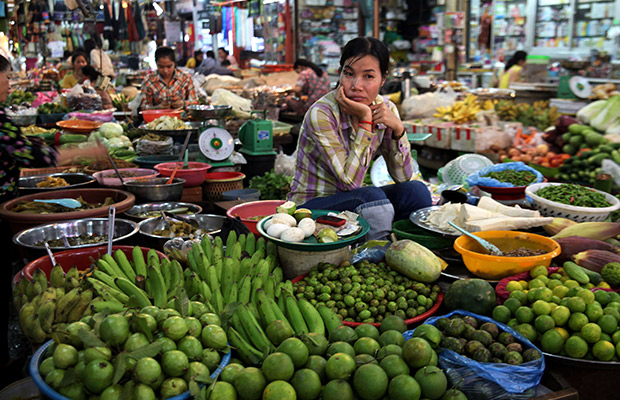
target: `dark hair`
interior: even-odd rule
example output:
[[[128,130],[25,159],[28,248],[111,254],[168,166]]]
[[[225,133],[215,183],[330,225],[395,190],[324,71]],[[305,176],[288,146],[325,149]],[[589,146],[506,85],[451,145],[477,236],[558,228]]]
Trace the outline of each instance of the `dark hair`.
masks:
[[[71,61],[72,65],[75,64],[77,58],[80,57],[82,57],[87,61],[85,62],[89,63],[89,58],[87,54],[83,51],[79,50],[77,50],[73,52]]]
[[[220,47],[218,50],[218,51],[221,50],[227,55],[230,53],[223,47]]]
[[[215,53],[211,50],[210,50],[206,52],[206,54],[208,58],[212,58],[215,59]]]
[[[176,62],[175,53],[173,49],[169,47],[165,46],[162,46],[157,49],[155,53],[155,58],[156,62],[158,61],[162,58],[169,58],[171,61]]]
[[[88,78],[93,84],[96,79],[98,79],[101,74],[92,66],[88,65],[82,68],[82,74]]]
[[[227,67],[231,65],[230,61],[226,59],[221,62],[221,66]]]
[[[84,41],[84,49],[87,54],[90,54],[92,50],[96,49],[97,47],[96,41],[92,38]]]
[[[322,76],[324,72],[321,68],[312,62],[306,59],[297,59],[294,64],[294,69],[296,69],[301,66],[310,68],[315,72],[318,77],[322,77]]]
[[[198,56],[204,55],[202,51],[201,50],[198,50],[194,51],[194,57],[200,57]]]
[[[509,60],[506,64],[505,69],[503,70],[507,71],[513,66],[518,64],[521,61],[525,61],[527,57],[527,53],[524,51],[518,51],[514,53],[514,54]]]
[[[340,70],[342,70],[345,66],[346,61],[352,58],[356,61],[367,55],[372,56],[378,60],[382,76],[386,77],[389,67],[389,52],[386,46],[380,40],[370,37],[357,37],[357,38],[350,40],[343,48],[340,60]]]
[[[0,55],[0,72],[3,73],[7,72],[11,70],[11,65],[9,61],[3,56]]]

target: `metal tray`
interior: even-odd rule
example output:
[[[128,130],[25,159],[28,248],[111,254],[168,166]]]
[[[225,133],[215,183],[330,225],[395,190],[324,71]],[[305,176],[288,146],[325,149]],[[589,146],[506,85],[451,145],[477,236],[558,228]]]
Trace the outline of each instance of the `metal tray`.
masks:
[[[620,362],[608,362],[595,360],[577,359],[569,357],[552,354],[543,352],[545,358],[554,362],[555,363],[560,363],[565,366],[582,367],[601,369],[620,369]]]
[[[441,206],[431,206],[429,207],[423,208],[416,211],[412,212],[409,218],[411,222],[420,227],[433,232],[448,236],[456,237],[461,236],[460,232],[453,230],[444,230],[430,224],[426,221],[432,211],[440,210]]]
[[[187,129],[171,130],[159,130],[146,128],[145,124],[139,126],[139,128],[146,133],[150,133],[171,136],[185,136],[189,132],[197,132],[200,128],[186,123]]]

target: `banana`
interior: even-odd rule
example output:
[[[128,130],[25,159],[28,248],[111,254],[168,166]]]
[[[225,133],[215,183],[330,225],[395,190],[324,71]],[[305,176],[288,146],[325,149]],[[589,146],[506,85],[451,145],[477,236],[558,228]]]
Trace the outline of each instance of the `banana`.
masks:
[[[242,250],[241,243],[238,242],[234,244],[230,257],[238,262],[241,260]]]
[[[23,330],[26,323],[26,319],[32,316],[36,313],[36,309],[35,308],[32,304],[28,303],[26,303],[20,308],[19,313],[19,320],[20,324],[21,325]]]
[[[68,276],[65,280],[65,289],[67,290],[71,290],[74,288],[80,287],[79,286],[79,280],[72,276]]]
[[[170,290],[170,281],[171,277],[170,272],[170,260],[166,258],[165,258],[160,261],[161,266],[160,271],[163,278],[164,286],[166,293]]]
[[[213,252],[213,244],[210,237],[208,235],[204,235],[201,241],[201,245],[203,252],[207,258],[209,266],[212,262]]]
[[[117,249],[114,253],[114,258],[119,266],[130,282],[135,282],[136,273],[125,254],[121,249]]]
[[[56,288],[56,299],[58,299],[63,296],[65,295],[66,291],[64,288],[60,287],[58,288]]]
[[[264,357],[263,353],[256,349],[245,340],[241,336],[233,327],[229,327],[228,332],[228,338],[233,348],[235,348],[240,357],[246,364],[251,365],[257,365],[261,362]]]
[[[251,279],[249,275],[244,275],[238,285],[239,286],[237,300],[244,304],[250,302],[252,286],[251,283]]]
[[[39,318],[34,318],[32,322],[31,338],[34,343],[42,343],[46,340],[47,336],[46,332],[43,330],[40,324]]]
[[[267,297],[263,289],[257,289],[257,299],[258,303],[259,313],[263,322],[263,326],[266,327],[271,323],[277,319],[273,309],[270,306],[266,298]]]
[[[87,308],[89,304],[93,297],[93,290],[86,290],[81,293],[79,300],[69,312],[67,316],[67,322],[74,322],[80,320],[82,317],[84,312]]]
[[[264,260],[260,260],[254,271],[255,271],[255,273],[254,277],[258,276],[260,274],[262,278],[263,284],[265,283],[268,277],[269,273],[269,264],[267,260],[263,259]]]
[[[217,280],[219,284],[221,290],[222,277],[223,263],[223,259],[219,259],[218,261],[217,259],[213,265],[215,268]]]
[[[238,286],[236,281],[232,284],[228,297],[226,305],[227,304],[233,303],[237,302],[238,298]]]
[[[187,256],[189,267],[191,267],[187,270],[190,270],[198,274],[200,273],[200,269],[198,268],[197,261],[194,255],[193,247],[187,252]]]
[[[131,282],[125,278],[121,277],[117,277],[115,280],[116,285],[126,294],[130,297],[132,297],[136,300],[138,307],[142,308],[152,305],[146,293]],[[164,295],[164,302],[162,303],[162,307],[166,307],[167,303],[165,300],[165,293]],[[153,272],[149,269],[149,275]],[[123,302],[126,304],[128,302]]]
[[[212,292],[216,290],[220,290],[219,278],[217,276],[216,265],[212,265],[208,267],[207,276],[206,282],[207,282]]]
[[[227,257],[231,257],[233,250],[234,247],[237,242],[237,235],[236,231],[232,230],[228,234],[226,242],[225,256]]]
[[[198,287],[197,282],[199,281],[196,275],[197,274],[191,274],[185,281],[183,286],[186,291],[187,295],[191,298],[198,294]]]
[[[55,313],[55,318],[54,318],[56,322],[65,322],[64,317],[66,318],[66,314],[68,314],[68,309],[64,315],[62,315],[64,310],[77,299],[79,300],[80,293],[78,288],[74,288],[68,292],[63,296],[59,298],[57,297]]]
[[[65,280],[70,279],[68,278],[73,278],[77,280],[79,280],[79,272],[77,268],[78,267],[74,265],[68,270],[65,276]]]
[[[41,287],[43,292],[47,290],[48,286],[47,276],[46,275],[41,269],[37,269],[33,274],[33,280],[39,283]]]
[[[253,256],[256,250],[256,238],[254,234],[253,233],[249,233],[246,237],[245,246],[245,250],[251,258]]]
[[[115,300],[126,304],[129,299],[129,295],[120,290],[120,287],[115,279],[115,284],[119,289],[119,290],[115,289],[96,279],[91,277],[92,278],[87,278],[88,282],[92,285],[96,292],[106,300],[110,301]]]
[[[112,275],[112,276],[117,277],[123,277],[127,279],[129,279],[127,275],[126,275],[124,271],[112,256],[106,253],[102,257],[103,260],[109,264],[111,268],[115,271],[116,275]],[[130,281],[134,281],[135,278]]]
[[[277,303],[278,307],[284,315],[285,313],[286,315],[286,307],[285,300],[286,296],[285,293],[281,293],[283,294],[279,297],[278,296]]]
[[[185,277],[184,278],[184,273],[183,268],[179,262],[180,261],[174,260],[172,262],[172,266],[175,270],[176,271],[171,274],[175,282],[173,288],[173,289],[176,287],[183,286]]]
[[[223,256],[224,252],[223,245],[223,241],[221,237],[220,236],[216,236],[213,240],[213,246],[214,254],[213,252],[214,259],[210,261],[215,262],[216,260],[216,251],[220,252],[219,253],[219,257],[221,258]]]
[[[208,285],[203,281],[199,281],[198,286],[198,293],[202,295],[204,303],[208,303],[212,297],[212,293]]]
[[[231,287],[234,279],[235,269],[234,265],[235,261],[231,258],[226,257],[223,263],[221,279],[221,290],[225,303],[228,303],[228,299]]]
[[[90,308],[96,313],[102,312],[106,310],[111,313],[119,313],[124,311],[127,309],[124,304],[118,302],[112,301],[98,301],[90,305]]]
[[[223,256],[222,251],[219,247],[215,247],[214,250],[213,256],[213,260],[212,265],[216,266],[216,269],[219,263],[220,268],[223,262]],[[218,279],[220,275],[218,270],[218,272]]]
[[[64,271],[60,265],[56,264],[52,269],[50,273],[50,282],[51,286],[58,287],[63,287],[64,285],[65,275]]]
[[[275,243],[271,241],[270,241],[266,243],[265,252],[266,257],[272,256],[277,259],[278,255],[277,247]]]
[[[114,282],[114,280],[111,275],[107,274],[103,270],[99,269],[95,269],[92,273],[92,277],[93,277],[101,281],[107,285],[113,288],[118,290],[118,288]],[[103,260],[98,260],[101,261]]]
[[[245,251],[245,245],[247,238],[246,234],[242,234],[238,236],[237,241],[240,244],[241,248],[241,252]]]
[[[142,250],[139,246],[135,246],[132,250],[132,256],[134,264],[136,275],[142,275],[145,279],[147,276],[147,272],[145,260]]]
[[[328,307],[324,305],[319,305],[317,309],[324,323],[328,335],[337,328],[342,325],[342,321],[339,316],[335,313]]]
[[[236,279],[239,282],[242,278],[243,277],[251,272],[252,266],[251,262],[251,258],[244,258],[241,262],[238,268]]]
[[[33,298],[41,294],[43,291],[42,287],[39,282],[35,281],[32,285],[32,288],[30,294],[32,295],[32,299]]]
[[[54,300],[54,302],[57,298],[57,293],[55,289],[51,287],[50,287],[43,293],[42,293],[40,301],[41,301],[41,304],[45,304],[46,302]]]
[[[297,302],[300,311],[307,325],[310,332],[325,335],[325,326],[321,316],[317,310],[309,301],[304,298],[300,298]]]
[[[275,288],[276,284],[275,281],[275,277],[273,273],[269,274],[266,281],[263,286],[263,288],[268,297],[275,298]]]
[[[239,319],[253,346],[267,354],[270,352],[273,347],[260,325],[250,310],[246,305],[240,305],[235,312],[239,314]]]
[[[153,267],[149,267],[148,271],[149,279],[151,282],[151,287],[154,299],[153,303],[156,307],[163,308],[167,308],[167,290],[164,279],[160,271]],[[162,268],[163,270],[163,263]]]
[[[51,333],[52,325],[54,322],[56,302],[54,299],[53,301],[49,301],[45,303],[39,308],[38,313],[40,325],[43,330],[47,333]]]
[[[277,266],[277,267],[273,269],[274,281],[276,284],[277,285],[283,281],[283,271],[281,267],[279,266]]]
[[[264,237],[260,236],[256,241],[255,248],[255,253],[260,250],[263,250],[263,254],[265,254],[266,246],[266,240]]]
[[[213,307],[218,315],[222,312],[224,308],[224,304],[223,297],[218,287],[217,289],[213,290],[212,291],[211,300],[210,302]]]
[[[156,250],[152,249],[148,249],[150,250],[147,253],[147,258],[148,262],[147,264],[156,268],[159,269],[160,267],[159,255],[157,254]]]
[[[266,295],[265,299],[267,303],[272,310],[277,320],[280,320],[290,327],[292,331],[293,329],[291,325],[286,316],[284,311],[282,311],[274,299],[267,296]]]
[[[293,296],[287,296],[285,300],[285,304],[287,312],[288,320],[296,334],[305,334],[309,333],[307,325],[299,309],[297,302]]]

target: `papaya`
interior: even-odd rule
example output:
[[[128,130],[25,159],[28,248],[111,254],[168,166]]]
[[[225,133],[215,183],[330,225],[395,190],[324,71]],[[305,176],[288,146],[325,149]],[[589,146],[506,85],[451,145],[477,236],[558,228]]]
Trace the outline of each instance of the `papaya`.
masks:
[[[496,304],[496,296],[495,291],[491,285],[485,280],[481,279],[464,279],[453,282],[449,287],[444,298],[444,303],[447,308],[451,310],[460,309],[483,315],[487,315],[491,313]]]
[[[413,241],[405,239],[392,243],[385,254],[386,262],[390,268],[406,276],[411,279],[421,282],[430,283],[438,279],[443,268],[440,260],[433,252],[421,245]]]

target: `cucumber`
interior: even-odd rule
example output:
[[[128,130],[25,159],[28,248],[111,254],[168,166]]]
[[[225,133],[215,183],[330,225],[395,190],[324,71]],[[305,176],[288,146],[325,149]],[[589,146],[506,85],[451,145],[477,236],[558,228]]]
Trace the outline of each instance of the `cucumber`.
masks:
[[[589,164],[596,165],[600,165],[604,159],[606,159],[611,158],[610,154],[603,152],[600,153],[590,157],[587,161]]]
[[[610,153],[615,149],[612,146],[608,145],[604,144],[606,145],[600,145],[597,147],[601,152]]]
[[[567,261],[562,265],[565,271],[570,278],[582,284],[586,284],[590,282],[589,276],[585,273],[583,268],[571,261]]]

